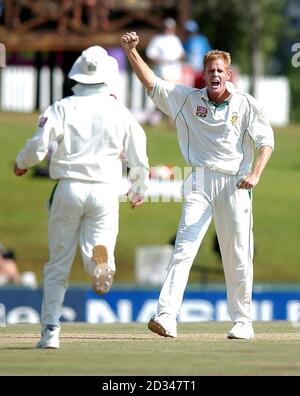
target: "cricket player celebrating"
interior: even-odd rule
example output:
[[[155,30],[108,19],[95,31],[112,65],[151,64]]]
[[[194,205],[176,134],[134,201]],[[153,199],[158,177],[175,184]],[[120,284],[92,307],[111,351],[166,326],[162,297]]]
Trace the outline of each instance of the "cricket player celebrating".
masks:
[[[217,50],[209,51],[204,57],[204,73],[207,86],[200,90],[164,81],[158,78],[141,58],[136,49],[139,39],[135,31],[122,36],[121,43],[135,73],[147,90],[150,97],[159,109],[172,118],[176,127],[180,149],[187,163],[193,169],[183,184],[184,201],[172,260],[159,297],[157,313],[148,324],[150,330],[164,337],[177,337],[177,316],[181,305],[191,266],[204,236],[212,219],[214,220],[221,251],[227,290],[228,312],[234,324],[228,334],[228,338],[239,339],[250,339],[254,337],[251,312],[253,273],[253,246],[251,189],[258,184],[261,175],[272,153],[274,145],[273,131],[258,102],[250,95],[236,91],[229,81],[231,73],[229,53]],[[254,147],[258,150],[257,157],[253,166]]]
[[[78,240],[85,270],[92,278],[93,287],[96,293],[102,294],[108,292],[112,285],[115,269],[114,252],[118,229],[119,203],[119,188],[122,177],[122,158],[124,157],[130,170],[129,178],[133,184],[128,195],[133,208],[142,203],[147,186],[149,167],[146,151],[146,137],[144,131],[131,114],[110,92],[109,83],[118,78],[118,62],[101,47],[94,46],[85,50],[74,64],[68,76],[77,83],[73,88],[74,95],[56,102],[46,110],[40,118],[36,134],[28,140],[25,147],[17,156],[14,171],[17,176],[23,176],[28,169],[45,158],[50,147],[57,146],[50,159],[50,177],[59,181],[50,199],[49,222],[49,259],[44,269],[44,293],[41,319],[42,325],[42,337],[36,347],[41,348],[59,348],[60,316],[69,276],[76,252]]]

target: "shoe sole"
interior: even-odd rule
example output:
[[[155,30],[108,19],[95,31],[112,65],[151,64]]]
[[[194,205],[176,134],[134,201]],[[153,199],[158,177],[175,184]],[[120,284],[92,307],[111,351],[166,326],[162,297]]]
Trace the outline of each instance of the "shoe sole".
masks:
[[[44,344],[41,340],[36,344],[35,348],[40,349],[58,349],[60,346],[59,341],[55,342],[56,343],[52,342],[51,344],[50,340],[47,344],[46,341]]]
[[[38,344],[34,347],[37,349],[59,349],[59,346],[42,346]]]
[[[152,319],[151,319],[148,324],[148,329],[157,334],[161,336],[166,337],[175,338],[175,337],[169,334],[167,334],[166,329],[160,324]]]
[[[101,245],[98,245],[93,248],[93,253],[92,258],[96,265],[94,272],[93,279],[93,287],[94,291],[98,294],[103,294],[107,293],[110,289],[112,285],[114,272],[108,266],[108,255],[106,247]]]
[[[230,339],[236,339],[245,340],[249,340],[254,338],[254,335],[248,338],[237,337],[233,335],[228,335],[227,338]]]

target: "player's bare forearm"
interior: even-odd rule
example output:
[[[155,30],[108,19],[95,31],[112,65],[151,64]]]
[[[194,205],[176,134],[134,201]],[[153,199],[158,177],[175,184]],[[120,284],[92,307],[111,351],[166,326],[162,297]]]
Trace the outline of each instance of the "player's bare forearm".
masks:
[[[257,185],[259,181],[260,177],[268,162],[272,154],[273,150],[270,146],[261,146],[259,149],[257,158],[255,163],[251,171],[248,175],[243,176],[243,178],[239,181],[238,186],[238,188],[246,189],[250,189]]]
[[[258,155],[258,156],[254,166],[251,172],[253,174],[257,176],[258,177],[260,177],[272,154],[273,150],[274,149],[269,146],[262,146],[259,148]]]
[[[133,70],[141,82],[144,86],[149,91],[153,89],[155,79],[155,75],[148,65],[144,61],[141,57],[136,49],[136,47],[139,41],[139,38],[136,32],[125,33],[121,38],[121,44],[124,50],[131,65]]]

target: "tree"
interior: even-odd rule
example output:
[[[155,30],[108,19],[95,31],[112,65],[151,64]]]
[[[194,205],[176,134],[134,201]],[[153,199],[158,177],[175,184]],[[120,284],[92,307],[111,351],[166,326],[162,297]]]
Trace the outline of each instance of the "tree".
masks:
[[[256,79],[260,76],[268,72],[268,61],[271,56],[276,50],[279,41],[283,39],[284,26],[288,23],[284,17],[284,8],[288,0],[215,0],[203,1],[194,1],[192,5],[192,13],[199,22],[202,29],[209,37],[214,47],[229,51],[243,73],[248,73],[252,78],[252,92],[254,93]]]

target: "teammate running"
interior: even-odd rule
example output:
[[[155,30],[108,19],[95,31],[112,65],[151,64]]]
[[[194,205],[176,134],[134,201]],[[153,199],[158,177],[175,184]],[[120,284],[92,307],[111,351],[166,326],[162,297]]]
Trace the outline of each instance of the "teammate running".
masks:
[[[143,195],[147,187],[149,168],[146,150],[146,137],[144,131],[128,110],[111,95],[109,83],[118,77],[118,63],[101,47],[93,46],[84,51],[74,64],[68,76],[77,83],[73,88],[73,95],[56,102],[46,110],[40,118],[36,134],[28,140],[25,147],[17,156],[14,172],[18,176],[24,175],[28,169],[45,158],[50,146],[54,144],[58,147],[50,159],[50,177],[59,181],[52,194],[49,215],[49,260],[44,267],[44,293],[41,319],[42,325],[42,336],[37,348],[59,348],[60,318],[69,276],[78,244],[80,248],[85,270],[91,277],[95,292],[101,294],[107,293],[112,285],[115,268],[114,252],[118,230],[119,201],[118,197],[122,174],[122,156],[126,159],[127,165],[130,169],[129,178],[133,183],[129,195],[132,207],[138,206],[143,200]]]

